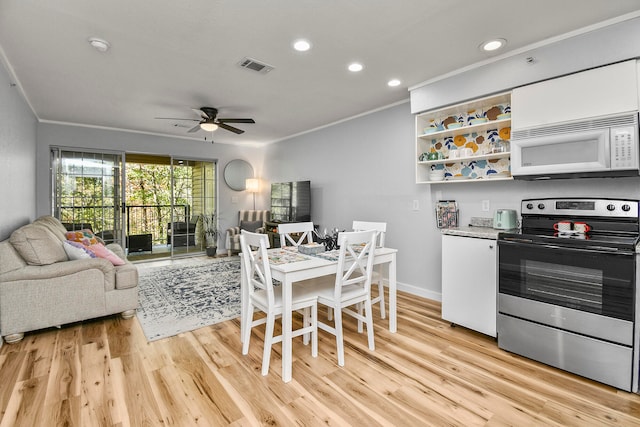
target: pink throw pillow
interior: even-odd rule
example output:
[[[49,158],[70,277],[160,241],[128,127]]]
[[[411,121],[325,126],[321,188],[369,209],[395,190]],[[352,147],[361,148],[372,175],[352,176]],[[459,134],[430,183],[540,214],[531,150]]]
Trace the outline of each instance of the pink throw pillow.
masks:
[[[113,252],[107,248],[103,245],[98,243],[93,245],[88,246],[89,249],[95,253],[97,257],[103,258],[108,260],[115,266],[124,265],[125,261],[119,257]]]

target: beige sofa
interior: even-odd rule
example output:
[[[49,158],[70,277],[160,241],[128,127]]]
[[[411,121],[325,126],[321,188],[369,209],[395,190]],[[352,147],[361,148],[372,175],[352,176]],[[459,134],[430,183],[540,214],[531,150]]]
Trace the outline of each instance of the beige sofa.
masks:
[[[0,335],[8,343],[20,341],[26,332],[108,315],[119,313],[125,318],[133,317],[138,304],[138,269],[126,260],[122,248],[115,243],[106,246],[124,261],[124,265],[116,266],[106,258],[93,258],[69,260],[64,243],[66,229],[55,217],[45,216],[13,232],[9,239],[0,242]]]

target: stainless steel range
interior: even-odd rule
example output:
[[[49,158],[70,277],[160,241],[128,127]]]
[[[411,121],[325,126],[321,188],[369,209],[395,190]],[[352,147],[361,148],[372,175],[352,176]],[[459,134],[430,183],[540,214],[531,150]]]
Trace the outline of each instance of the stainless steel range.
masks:
[[[627,391],[638,392],[638,376],[639,326],[635,315],[639,313],[638,274],[639,259],[638,246],[640,231],[638,200],[625,200],[578,198],[561,199],[534,199],[522,201],[522,228],[520,233],[499,233],[498,311],[497,326],[499,347],[530,358]]]

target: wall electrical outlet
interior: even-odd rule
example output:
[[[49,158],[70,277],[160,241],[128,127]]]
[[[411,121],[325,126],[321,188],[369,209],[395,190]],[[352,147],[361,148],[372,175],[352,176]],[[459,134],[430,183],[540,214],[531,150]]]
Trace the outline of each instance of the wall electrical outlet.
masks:
[[[420,207],[419,209],[419,200],[415,199],[417,200],[413,200],[413,211],[419,211]]]
[[[488,200],[482,200],[482,211],[487,212],[491,211],[490,210],[490,201]]]

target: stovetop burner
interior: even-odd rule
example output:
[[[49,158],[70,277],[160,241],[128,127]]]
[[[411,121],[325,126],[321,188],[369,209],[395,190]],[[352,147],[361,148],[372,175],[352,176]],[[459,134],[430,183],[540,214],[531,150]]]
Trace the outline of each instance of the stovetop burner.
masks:
[[[520,232],[515,232],[499,233],[498,240],[510,240],[524,243],[545,244],[568,246],[608,248],[612,250],[630,250],[634,251],[639,241],[638,236],[628,236],[608,235],[589,233],[562,233],[552,230],[548,231],[540,230],[524,230]]]
[[[608,251],[636,251],[639,242],[640,230],[637,200],[603,199],[582,199],[531,199],[522,201],[522,230],[518,232],[507,232],[499,234],[499,240],[507,240],[535,244],[543,244],[589,248]],[[585,233],[574,230],[556,231],[553,226],[561,221],[573,224],[579,222],[586,223],[592,230]]]

